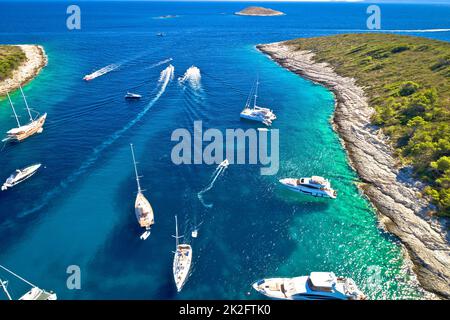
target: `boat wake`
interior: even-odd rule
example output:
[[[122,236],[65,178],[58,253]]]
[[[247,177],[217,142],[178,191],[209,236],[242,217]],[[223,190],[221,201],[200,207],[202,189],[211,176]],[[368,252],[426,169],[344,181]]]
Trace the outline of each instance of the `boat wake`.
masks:
[[[221,163],[219,164],[211,176],[209,184],[197,194],[198,198],[204,207],[208,208],[212,208],[214,204],[209,204],[204,201],[203,196],[203,195],[214,187],[215,183],[220,176],[223,175],[224,171],[228,168],[229,163],[227,159],[226,159]]]
[[[195,66],[191,66],[191,67],[187,69],[183,76],[178,78],[178,83],[183,84],[187,82],[193,89],[197,90],[201,89],[201,73],[199,68]]]
[[[149,66],[145,68],[144,69],[144,70],[149,69],[151,69],[162,65],[170,62],[173,61],[173,58],[169,58],[162,60]]]
[[[89,81],[104,75],[115,70],[121,66],[121,64],[119,64],[113,63],[115,64],[111,64],[93,72],[92,73],[85,76],[84,76],[83,80]]]
[[[89,158],[83,162],[81,166],[74,172],[64,180],[55,189],[48,192],[45,198],[41,202],[41,204],[31,209],[24,212],[20,215],[22,217],[33,213],[40,210],[48,204],[54,196],[60,195],[63,188],[65,188],[79,176],[86,172],[88,168],[92,166],[96,162],[103,151],[115,142],[126,132],[142,119],[145,115],[160,98],[165,91],[168,85],[172,81],[174,74],[174,67],[170,65],[162,71],[158,81],[157,92],[153,99],[149,103],[137,116],[120,129],[115,132],[101,144],[93,150],[93,152]]]

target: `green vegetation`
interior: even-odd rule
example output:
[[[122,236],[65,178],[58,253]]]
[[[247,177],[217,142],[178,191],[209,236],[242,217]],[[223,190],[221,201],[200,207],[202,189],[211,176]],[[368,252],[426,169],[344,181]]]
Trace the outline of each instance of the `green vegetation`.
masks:
[[[0,45],[0,81],[1,81],[11,76],[13,71],[18,68],[20,64],[26,60],[26,55],[21,49],[21,48],[16,46]]]
[[[389,34],[348,34],[327,37],[300,39],[289,41],[301,50],[310,50],[315,53],[317,61],[330,63],[340,75],[356,78],[357,82],[365,91],[368,96],[370,105],[376,110],[372,119],[373,124],[380,126],[389,137],[402,163],[412,165],[417,176],[428,184],[424,191],[437,206],[440,214],[450,216],[450,43],[429,39]]]

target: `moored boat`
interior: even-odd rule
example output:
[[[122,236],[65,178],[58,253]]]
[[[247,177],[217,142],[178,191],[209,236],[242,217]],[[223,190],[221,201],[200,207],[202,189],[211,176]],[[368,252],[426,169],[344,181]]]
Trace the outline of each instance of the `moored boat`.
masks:
[[[46,120],[47,114],[48,113],[44,113],[41,117],[38,113],[37,116],[33,118],[32,114],[25,96],[21,87],[20,88],[21,93],[24,100],[29,117],[29,123],[25,125],[21,125],[13,104],[10,97],[8,92],[7,95],[8,99],[18,126],[6,132],[6,137],[1,141],[4,142],[10,141],[13,142],[19,142],[37,133],[41,133],[43,130],[43,126]]]
[[[280,179],[279,182],[288,188],[293,191],[311,195],[317,197],[323,197],[335,199],[337,196],[337,192],[333,189],[331,187],[329,180],[319,176],[313,176],[309,178],[307,177],[296,179],[298,178],[290,178]]]
[[[185,284],[186,281],[189,275],[191,265],[192,261],[192,247],[188,244],[179,244],[179,239],[183,237],[178,235],[178,229],[177,216],[175,216],[176,230],[176,235],[174,236],[176,239],[176,250],[174,254],[173,267],[173,274],[176,287],[178,292],[180,292]]]
[[[240,112],[240,117],[248,120],[261,122],[269,127],[276,118],[276,117],[272,110],[262,107],[256,105],[257,98],[259,81],[257,79],[254,89],[251,90],[244,109]],[[253,106],[251,106],[252,96],[254,90],[253,101]]]
[[[137,170],[137,164],[135,158],[133,145],[130,144],[133,160],[137,185],[138,190],[135,202],[135,214],[140,227],[145,228],[145,232],[139,237],[143,240],[146,240],[150,235],[150,231],[151,227],[154,223],[154,213],[150,203],[143,194],[143,190],[141,189],[139,176]]]
[[[270,298],[286,300],[364,300],[366,297],[358,288],[352,278],[336,277],[334,273],[330,272],[313,272],[308,276],[303,276],[291,278],[270,278],[260,280],[252,284],[253,288],[260,293]]]

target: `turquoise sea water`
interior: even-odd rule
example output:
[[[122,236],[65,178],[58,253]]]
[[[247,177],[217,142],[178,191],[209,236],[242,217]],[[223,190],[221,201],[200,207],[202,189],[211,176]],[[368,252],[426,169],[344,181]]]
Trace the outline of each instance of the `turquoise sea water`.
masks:
[[[0,43],[38,43],[44,46],[49,57],[49,64],[36,79],[24,88],[30,104],[49,114],[44,132],[20,144],[6,147],[0,154],[0,177],[5,179],[13,170],[39,161],[46,167],[27,182],[0,194],[0,262],[42,287],[55,290],[62,299],[260,299],[256,293],[248,294],[252,282],[263,277],[304,275],[312,271],[333,271],[337,274],[352,277],[371,299],[422,298],[423,293],[405,267],[401,246],[390,236],[379,229],[374,211],[356,188],[357,177],[349,166],[337,135],[329,125],[335,102],[330,92],[279,67],[255,49],[256,44],[290,39],[364,30],[366,17],[364,4],[323,4],[299,3],[268,5],[288,13],[282,17],[241,17],[231,14],[248,4],[242,3],[80,3],[83,29],[71,32],[65,28],[66,5],[61,3],[0,3]],[[280,170],[276,176],[261,176],[256,165],[231,165],[203,197],[214,206],[206,209],[197,198],[197,193],[206,186],[216,166],[203,165],[177,166],[171,162],[170,153],[175,143],[169,139],[176,127],[192,130],[194,120],[203,120],[203,128],[255,128],[259,125],[239,121],[239,115],[257,73],[261,80],[259,102],[274,109],[278,117],[273,127],[280,130]],[[382,28],[392,30],[421,30],[448,28],[449,5],[382,5]],[[141,241],[133,209],[136,188],[128,143],[135,145],[143,185],[155,211],[155,223],[148,241]],[[290,176],[309,176],[314,174],[327,176],[340,194],[335,201],[320,200],[290,193],[279,186],[277,179]],[[179,216],[181,230],[194,249],[192,274],[181,294],[176,293],[172,276],[174,214]],[[201,89],[178,85],[177,80],[191,64],[199,67],[202,74]],[[66,268],[70,265],[80,265],[82,290],[68,290]],[[169,58],[175,69],[175,78],[163,91],[158,83],[160,73],[168,64],[154,65]],[[81,80],[84,75],[113,63],[121,64],[118,69],[88,83]],[[0,102],[0,127],[4,132],[14,125],[7,101]],[[450,32],[417,32],[407,33],[450,41]],[[137,91],[145,96],[138,102],[128,103],[122,99],[127,90]],[[190,239],[193,220],[203,221],[198,239]],[[10,291],[17,296],[25,289],[11,278]],[[13,99],[19,112],[26,118],[20,96],[15,92]],[[167,14],[178,16],[172,19],[156,19]],[[156,37],[157,32],[164,32],[166,37]]]

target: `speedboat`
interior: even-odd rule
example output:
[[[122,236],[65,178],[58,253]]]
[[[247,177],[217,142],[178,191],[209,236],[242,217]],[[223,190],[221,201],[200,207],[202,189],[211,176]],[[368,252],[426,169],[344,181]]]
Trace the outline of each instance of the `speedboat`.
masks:
[[[276,116],[273,111],[267,108],[261,107],[256,104],[259,81],[257,79],[254,91],[253,100],[253,106],[251,106],[251,95],[253,91],[253,87],[250,93],[249,97],[244,108],[240,113],[240,117],[244,119],[261,122],[269,127],[276,118]]]
[[[130,100],[136,100],[141,98],[142,96],[138,94],[134,93],[127,92],[126,96],[125,94],[125,99]]]
[[[302,276],[291,278],[272,278],[260,280],[252,284],[253,288],[260,293],[270,298],[286,300],[364,300],[366,297],[357,287],[352,278],[336,277],[334,273],[330,272],[313,272],[308,276]]]
[[[41,164],[34,164],[32,165],[22,169],[18,169],[8,177],[4,184],[2,185],[1,190],[3,191],[16,185],[20,183],[34,175],[41,166]]]
[[[287,178],[279,180],[279,182],[293,191],[311,195],[317,197],[325,197],[335,199],[337,196],[337,192],[331,188],[329,180],[319,176],[313,176],[310,178],[305,177],[300,179],[292,178]]]
[[[160,32],[156,34],[158,35],[157,36],[161,37],[165,36],[165,33]]]
[[[176,250],[174,254],[173,267],[173,274],[176,287],[178,292],[181,291],[189,275],[192,259],[192,247],[188,244],[179,244],[179,238],[183,237],[178,235],[178,231],[177,216],[175,216],[176,228],[176,235],[174,236],[176,239]]]

